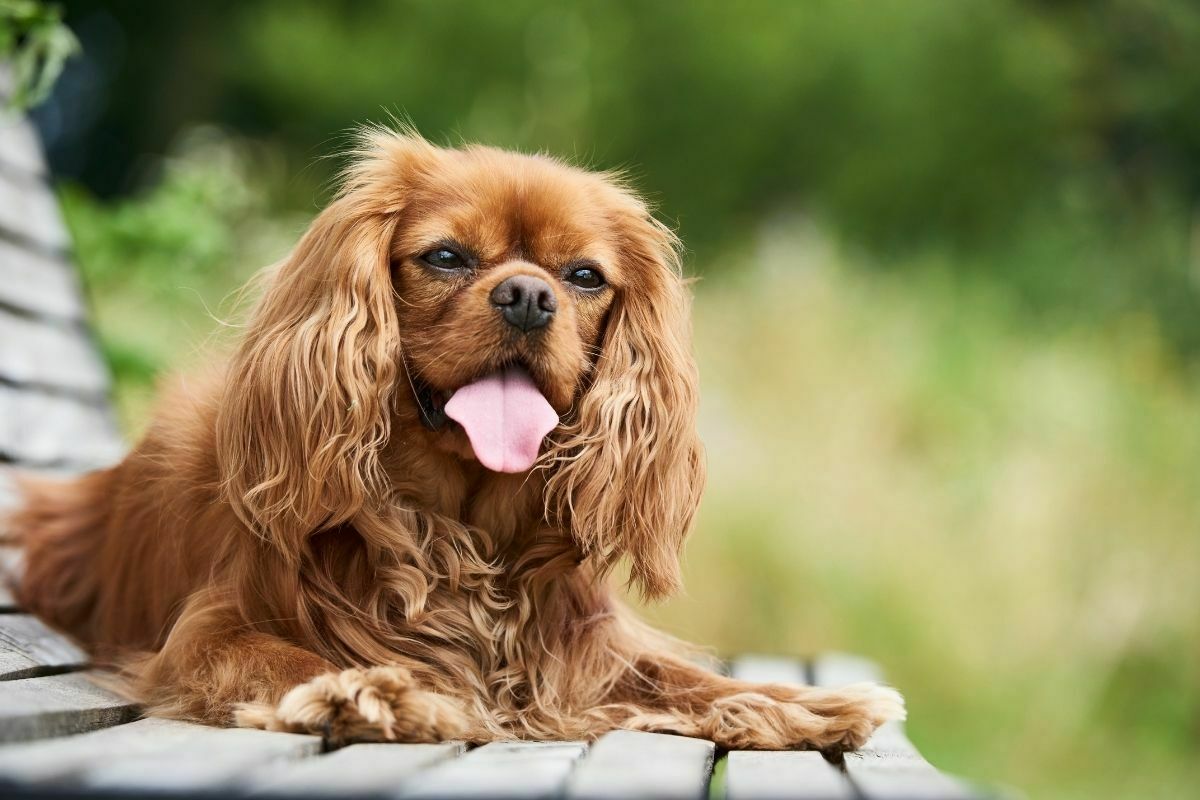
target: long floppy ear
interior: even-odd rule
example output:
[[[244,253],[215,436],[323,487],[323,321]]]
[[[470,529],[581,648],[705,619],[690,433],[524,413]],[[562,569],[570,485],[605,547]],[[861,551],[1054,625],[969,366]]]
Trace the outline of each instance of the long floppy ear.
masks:
[[[566,522],[584,553],[594,557],[602,572],[609,570],[622,555],[630,558],[630,582],[650,599],[665,597],[680,587],[679,555],[697,509],[705,478],[703,449],[696,432],[698,381],[690,343],[690,298],[681,276],[675,235],[641,210],[635,222],[626,225],[625,255],[632,263],[637,285],[624,288],[610,309],[601,352],[590,387],[577,404],[577,412],[554,451],[547,491],[548,507]]]
[[[390,248],[398,209],[394,194],[400,161],[414,147],[431,148],[421,140],[377,131],[369,133],[338,197],[318,216],[290,256],[268,276],[268,288],[257,307],[241,345],[231,363],[217,421],[217,452],[223,495],[243,523],[275,545],[288,557],[296,557],[307,533],[349,520],[384,483],[378,455],[390,436],[392,400],[400,372],[400,341],[390,271]]]

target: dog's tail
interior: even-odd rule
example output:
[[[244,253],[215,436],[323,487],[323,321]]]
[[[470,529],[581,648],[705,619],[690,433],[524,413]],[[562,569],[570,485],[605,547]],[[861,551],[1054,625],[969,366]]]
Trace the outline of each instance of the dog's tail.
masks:
[[[17,506],[0,521],[0,543],[19,547],[18,568],[3,577],[12,587],[20,605],[56,627],[84,640],[99,592],[98,563],[111,506],[115,467],[90,473],[75,479],[60,480],[12,474],[18,495]]]

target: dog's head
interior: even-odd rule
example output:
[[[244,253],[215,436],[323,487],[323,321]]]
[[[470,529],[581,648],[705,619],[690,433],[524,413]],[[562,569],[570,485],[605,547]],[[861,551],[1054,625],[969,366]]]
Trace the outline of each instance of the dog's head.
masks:
[[[609,176],[586,172],[547,157],[519,155],[483,147],[440,149],[411,134],[374,131],[365,136],[336,199],[320,214],[291,256],[274,271],[232,368],[218,419],[218,450],[225,496],[245,523],[291,554],[309,533],[346,522],[386,494],[390,479],[380,456],[394,437],[403,435],[405,446],[437,448],[496,471],[546,470],[546,514],[604,569],[628,554],[633,579],[648,596],[666,595],[678,583],[678,551],[697,507],[704,469],[695,430],[696,376],[688,339],[687,294],[681,278],[674,237],[633,194]]]

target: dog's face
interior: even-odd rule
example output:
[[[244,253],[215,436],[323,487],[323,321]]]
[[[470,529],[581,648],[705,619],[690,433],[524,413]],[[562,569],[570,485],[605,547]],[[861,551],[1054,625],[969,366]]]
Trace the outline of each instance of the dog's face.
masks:
[[[481,377],[512,366],[526,370],[556,414],[567,415],[601,354],[606,319],[616,297],[638,289],[641,282],[655,277],[621,251],[631,232],[621,227],[637,223],[629,213],[627,197],[600,176],[573,169],[548,159],[476,148],[465,150],[432,149],[420,155],[422,166],[409,173],[406,208],[399,213],[391,248],[392,277],[399,303],[399,333],[405,366],[425,423],[439,434],[439,445],[469,458],[472,452],[460,425],[444,413],[445,404],[457,390]]]
[[[482,147],[444,150],[412,135],[375,131],[367,133],[337,197],[316,220],[289,258],[274,271],[234,363],[218,418],[218,452],[225,498],[244,523],[292,555],[312,532],[376,511],[400,476],[390,475],[381,455],[389,448],[435,447],[494,470],[523,473],[538,464],[545,469],[545,518],[528,524],[549,524],[567,532],[601,572],[628,554],[632,578],[649,596],[665,595],[678,584],[678,551],[696,510],[704,475],[701,447],[695,433],[696,375],[690,351],[687,294],[680,276],[674,238],[637,197],[609,177],[577,169],[547,157],[519,155]],[[425,431],[396,430],[412,423]]]

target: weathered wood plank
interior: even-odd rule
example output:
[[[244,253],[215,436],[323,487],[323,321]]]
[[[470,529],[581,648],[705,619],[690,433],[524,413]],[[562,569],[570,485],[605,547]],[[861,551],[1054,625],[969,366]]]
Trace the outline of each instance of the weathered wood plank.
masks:
[[[75,273],[68,261],[0,239],[0,304],[34,313],[70,320],[81,320],[85,317],[82,296]]]
[[[856,796],[845,775],[817,752],[772,752],[738,751],[728,754],[725,776],[727,796],[731,799],[764,797],[769,798],[789,797],[796,798],[848,798]],[[810,682],[806,666],[800,660],[782,657],[749,655],[735,659],[730,673],[742,680],[800,685]]]
[[[245,729],[224,729],[171,720],[146,719],[90,733],[45,741],[0,747],[0,777],[26,785],[72,786],[135,792],[213,791],[240,784],[245,777],[274,762],[309,757],[321,752],[320,737]]]
[[[104,400],[109,384],[108,373],[86,331],[68,324],[56,324],[41,320],[21,317],[0,310],[0,379],[13,383],[64,391],[82,395],[94,400]]]
[[[21,570],[22,559],[20,551],[14,547],[0,547],[0,614],[12,613],[18,610],[14,591],[17,578],[20,574]],[[0,504],[0,521],[5,513],[5,507]],[[0,529],[2,529],[2,522],[0,522]],[[0,481],[0,486],[4,482]]]
[[[120,458],[124,448],[117,433],[111,410],[103,405],[86,403],[66,398],[0,385],[0,459],[33,466],[71,465],[79,467],[96,467],[111,464]]]
[[[712,770],[715,748],[712,742],[688,737],[632,731],[615,731],[602,736],[592,747],[571,775],[566,792],[567,797],[591,800],[634,797],[674,798],[694,800],[705,795]]]
[[[134,718],[137,712],[133,703],[92,683],[84,673],[71,673],[0,682],[0,742],[16,742],[76,733],[126,722]]]
[[[428,798],[450,800],[454,798],[547,798],[559,796],[573,767],[586,750],[586,744],[570,742],[546,743],[521,742],[500,743],[485,744],[457,759],[440,764],[415,776],[396,796],[406,798]]]
[[[20,499],[20,495],[16,485],[13,469],[8,467],[0,466],[0,521],[5,513],[16,507]],[[0,528],[1,533],[4,528]]]
[[[419,772],[440,762],[461,756],[466,750],[464,743],[452,742],[439,744],[401,744],[377,743],[352,745],[315,758],[269,766],[252,773],[243,784],[251,794],[330,797],[355,796],[360,797],[393,795],[400,790]]]
[[[0,546],[0,614],[15,612],[16,602],[13,589],[21,568],[21,552],[17,547]],[[0,465],[0,536],[6,532],[5,516],[17,506],[20,498],[11,470]]]
[[[23,555],[21,549],[15,546],[0,546],[0,614],[8,614],[18,611],[15,588],[23,569]],[[0,535],[6,533],[7,524],[5,520],[7,514],[14,510],[20,501],[20,495],[16,485],[14,470],[0,463]]]
[[[25,614],[0,614],[0,680],[11,680],[57,673],[81,667],[87,663],[87,656],[82,650],[65,636],[53,630],[36,617]]]
[[[228,729],[194,726],[198,729],[184,736],[168,750],[98,760],[80,776],[80,782],[86,787],[124,792],[147,792],[214,791],[236,786],[249,774],[266,764],[305,758],[319,754],[322,746],[320,737],[240,728]]]
[[[918,755],[890,750],[881,750],[873,747],[845,755],[845,766],[849,777],[862,796],[870,800],[880,799],[909,800],[916,797],[925,800],[970,800],[982,796],[964,782],[938,771]]]
[[[28,120],[11,112],[0,112],[0,164],[9,169],[15,169],[30,175],[42,175],[46,173],[45,163],[36,131]]]
[[[727,757],[725,777],[726,796],[728,800],[773,800],[777,798],[820,798],[824,800],[848,800],[857,796],[846,777],[819,753],[814,751],[787,752],[779,751],[731,751]]]
[[[954,800],[977,797],[977,793],[964,782],[940,772],[925,760],[905,735],[902,722],[886,722],[860,751],[845,754],[845,769],[852,783],[864,798],[929,798],[933,800]],[[863,658],[841,654],[827,654],[816,659],[813,665],[815,684],[825,686],[836,686],[867,681],[880,682],[883,673],[875,664]]]
[[[60,213],[55,195],[48,184],[41,178],[0,170],[0,231],[33,244],[50,252],[63,253],[70,249],[70,238]]]
[[[832,652],[821,655],[813,660],[812,668],[815,685],[836,686],[859,682],[883,682],[883,670],[874,662],[863,657],[842,653]]]
[[[742,680],[765,683],[804,684],[809,683],[804,663],[798,659],[776,656],[769,656],[748,654],[737,658],[732,663],[730,672],[731,676]]]

